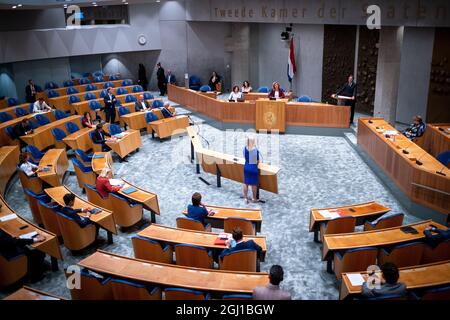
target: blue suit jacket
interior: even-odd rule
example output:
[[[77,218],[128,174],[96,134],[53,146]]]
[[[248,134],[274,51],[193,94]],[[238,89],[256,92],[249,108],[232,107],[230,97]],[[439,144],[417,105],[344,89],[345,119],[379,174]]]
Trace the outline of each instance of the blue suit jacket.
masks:
[[[249,249],[258,251],[257,252],[257,256],[259,257],[261,253],[262,249],[261,247],[252,240],[247,240],[249,241],[243,241],[237,244],[236,245],[234,248],[230,248],[224,249],[220,255],[220,259],[223,259],[224,256],[232,252],[242,250]]]

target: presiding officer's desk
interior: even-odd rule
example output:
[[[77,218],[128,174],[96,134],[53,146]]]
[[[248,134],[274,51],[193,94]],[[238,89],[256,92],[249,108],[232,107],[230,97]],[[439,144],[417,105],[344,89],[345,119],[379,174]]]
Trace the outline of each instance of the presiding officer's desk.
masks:
[[[213,228],[217,228],[224,229],[224,221],[228,218],[242,218],[250,221],[254,223],[256,228],[256,232],[261,232],[262,216],[262,210],[258,209],[242,208],[235,208],[219,206],[211,205],[206,205],[207,209],[216,212],[212,215],[205,217],[205,223],[209,223]],[[187,215],[187,211],[185,210],[181,213]]]
[[[98,251],[79,262],[78,265],[103,275],[108,275],[117,278],[122,278],[164,287],[177,287],[217,293],[244,293],[251,294],[256,286],[266,286],[269,282],[268,273],[260,273],[206,269],[195,268],[147,261],[123,256],[98,250]]]
[[[416,289],[421,289],[434,287],[444,285],[448,285],[450,282],[450,261],[445,261],[428,264],[402,268],[399,269],[399,279],[398,281],[405,284],[408,291]],[[362,285],[352,285],[349,279],[349,275],[354,274],[361,274],[366,281],[368,277],[368,273],[366,272],[360,272],[342,273],[342,280],[340,290],[340,300],[356,297],[362,293]]]
[[[0,194],[2,197],[5,193],[8,183],[16,171],[16,166],[18,163],[20,151],[18,146],[4,146],[0,148]]]
[[[358,143],[397,185],[411,200],[425,206],[443,213],[447,215],[450,211],[450,170],[444,166],[431,155],[401,134],[394,128],[381,118],[359,118],[357,138]],[[389,133],[392,135],[396,133],[395,137],[386,138]]]
[[[138,233],[139,236],[148,238],[166,243],[175,244],[189,244],[195,246],[199,246],[212,249],[219,253],[226,248],[226,246],[215,244],[216,239],[218,238],[219,234],[210,232],[196,231],[171,227],[155,224],[153,224]],[[260,255],[261,261],[264,261],[267,249],[265,236],[243,236],[244,241],[252,240],[262,248],[261,257]]]
[[[450,123],[438,123],[434,124],[428,124],[424,134],[424,138],[423,147],[426,151],[435,157],[444,152],[450,151]]]
[[[205,93],[168,84],[168,96],[169,100],[173,101],[188,109],[223,123],[229,123],[256,124],[257,120],[256,109],[256,100],[247,100],[244,102],[232,102],[219,100]],[[317,103],[288,102],[289,95],[284,104],[285,114],[285,125],[300,126],[311,126],[337,128],[349,128],[350,110],[350,106],[339,106]],[[255,95],[260,99],[263,94],[259,93]],[[266,93],[263,98],[268,98]],[[270,104],[273,100],[267,100]],[[244,97],[250,95],[246,94]]]
[[[66,300],[60,297],[44,292],[25,286],[4,298],[3,300],[24,300],[28,301],[29,300]]]
[[[9,206],[2,196],[0,196],[0,204],[2,205],[0,209],[0,218],[14,214],[17,216],[6,221],[0,221],[0,229],[1,229],[12,237],[18,237],[33,232],[37,232],[42,235],[45,236],[46,240],[42,242],[34,243],[30,246],[50,256],[51,258],[53,270],[58,270],[57,260],[64,260],[60,250],[58,239],[56,235],[33,224],[32,223],[16,214],[13,209]]]

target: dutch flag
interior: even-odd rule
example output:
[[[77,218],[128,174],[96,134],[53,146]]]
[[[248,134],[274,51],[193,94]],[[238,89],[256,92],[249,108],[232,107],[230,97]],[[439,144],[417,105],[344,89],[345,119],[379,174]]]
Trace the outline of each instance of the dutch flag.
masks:
[[[288,81],[291,82],[292,82],[293,77],[296,72],[295,56],[294,51],[294,41],[292,37],[290,41],[290,46],[288,60],[287,69],[287,73]]]

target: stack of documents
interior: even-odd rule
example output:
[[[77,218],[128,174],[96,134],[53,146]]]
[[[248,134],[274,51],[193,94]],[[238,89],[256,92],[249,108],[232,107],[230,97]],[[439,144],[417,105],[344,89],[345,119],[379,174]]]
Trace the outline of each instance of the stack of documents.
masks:
[[[340,217],[339,213],[335,211],[325,210],[318,210],[318,213],[324,217],[325,218],[330,219],[334,219]]]
[[[0,218],[0,222],[3,222],[15,219],[16,217],[17,219],[17,215],[15,214],[11,214],[1,217]]]

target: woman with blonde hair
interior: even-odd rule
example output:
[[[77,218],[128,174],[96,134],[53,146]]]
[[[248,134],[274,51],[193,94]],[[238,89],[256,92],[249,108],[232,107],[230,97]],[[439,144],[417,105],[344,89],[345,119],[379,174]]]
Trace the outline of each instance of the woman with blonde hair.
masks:
[[[112,172],[110,168],[108,167],[104,167],[102,171],[98,177],[96,181],[96,188],[98,192],[103,198],[107,198],[109,195],[109,193],[113,193],[118,191],[123,187],[121,186],[111,186],[109,179],[113,178],[112,177]]]
[[[260,200],[257,197],[257,187],[259,183],[259,176],[258,165],[260,161],[260,155],[259,151],[256,146],[256,142],[254,137],[247,137],[246,145],[243,152],[245,160],[244,169],[244,183],[243,194],[245,202],[248,203],[248,186],[251,186],[253,197],[252,201],[256,203]]]

